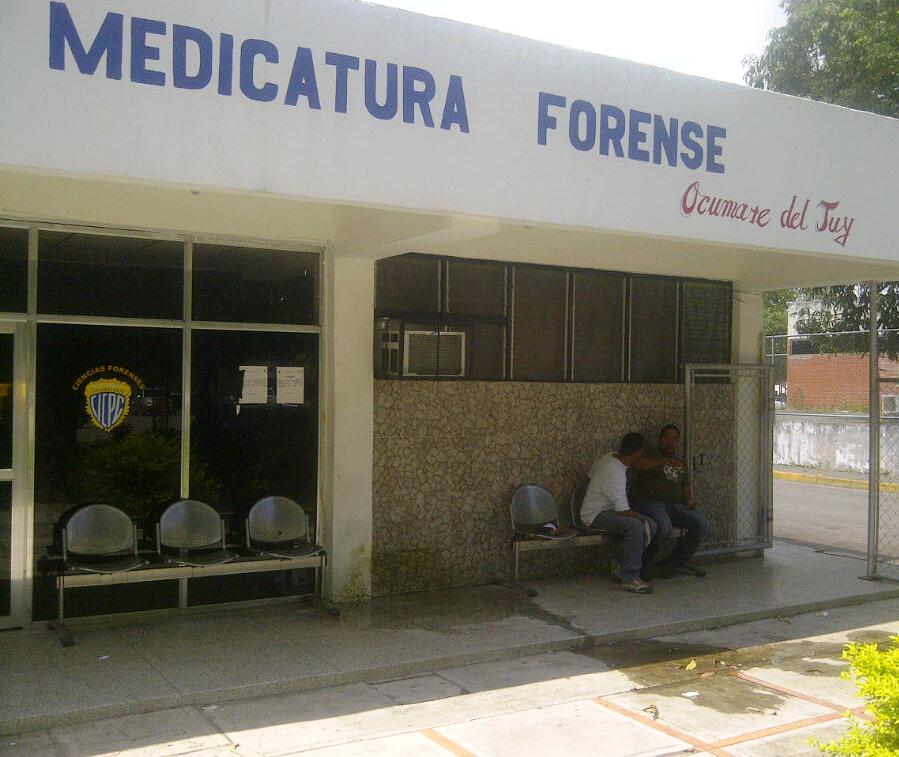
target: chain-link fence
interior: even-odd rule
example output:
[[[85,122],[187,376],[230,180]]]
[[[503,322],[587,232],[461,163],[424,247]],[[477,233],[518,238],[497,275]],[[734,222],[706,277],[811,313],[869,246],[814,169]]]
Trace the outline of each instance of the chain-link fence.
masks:
[[[894,580],[899,580],[899,485],[896,474],[899,469],[899,434],[895,433],[896,426],[893,418],[887,418],[881,412],[880,421],[880,435],[879,456],[880,460],[876,526],[875,543],[869,545],[869,554],[875,557],[875,574]],[[880,403],[883,408],[885,398],[893,396],[899,383],[881,378],[879,387]]]
[[[773,397],[777,412],[774,428],[774,463],[792,470],[821,474],[866,487],[870,476],[871,417],[870,413],[872,369],[870,358],[870,333],[866,331],[768,336],[764,343],[765,362],[770,365],[774,378]],[[875,518],[869,522],[869,506],[851,518],[853,527],[868,523],[866,543],[852,548],[868,550],[870,575],[899,580],[899,355],[893,354],[899,329],[882,329],[879,333],[880,352],[874,374],[877,378],[875,416],[877,427],[874,431],[877,490],[868,496],[874,503]],[[851,495],[846,494],[846,512],[855,511],[860,503],[850,503]]]
[[[687,365],[685,379],[687,398],[687,462],[694,493],[710,523],[710,534],[704,546],[704,553],[721,553],[759,549],[771,546],[772,498],[772,404],[771,397],[772,369],[763,366]]]

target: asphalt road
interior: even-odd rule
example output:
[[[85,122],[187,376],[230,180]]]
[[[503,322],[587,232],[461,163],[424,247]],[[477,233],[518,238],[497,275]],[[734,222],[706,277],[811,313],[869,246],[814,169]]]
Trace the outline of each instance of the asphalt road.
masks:
[[[777,537],[862,552],[866,551],[867,533],[868,494],[866,490],[774,480],[774,532]],[[899,495],[886,495],[891,499],[899,499]],[[899,529],[897,521],[894,526]],[[899,537],[899,530],[895,534]]]

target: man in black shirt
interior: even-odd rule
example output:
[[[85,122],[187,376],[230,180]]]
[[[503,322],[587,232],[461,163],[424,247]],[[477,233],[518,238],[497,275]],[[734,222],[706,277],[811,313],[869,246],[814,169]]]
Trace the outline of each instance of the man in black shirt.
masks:
[[[653,519],[658,527],[657,537],[660,555],[671,549],[669,556],[657,564],[657,570],[664,577],[669,577],[688,563],[700,543],[708,536],[709,526],[706,517],[696,509],[697,504],[692,495],[688,473],[682,461],[675,456],[681,436],[677,426],[670,424],[661,429],[658,441],[658,453],[648,453],[652,456],[667,458],[665,465],[636,471],[633,489],[634,510]],[[685,529],[686,533],[674,546],[672,527]],[[691,572],[704,576],[704,571],[691,567]]]

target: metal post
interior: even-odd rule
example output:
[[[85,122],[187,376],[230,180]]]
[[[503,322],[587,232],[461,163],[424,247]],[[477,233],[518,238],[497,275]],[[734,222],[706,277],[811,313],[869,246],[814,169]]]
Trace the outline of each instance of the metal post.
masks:
[[[869,406],[869,445],[868,516],[867,578],[872,579],[877,577],[878,534],[879,530],[880,460],[880,409],[879,364],[878,299],[879,283],[872,280],[869,284],[870,317],[869,326],[870,336],[869,355],[870,377]]]
[[[684,453],[688,479],[695,494],[694,461],[694,441],[692,416],[693,412],[693,389],[694,373],[692,365],[686,365],[684,371],[684,417],[683,421],[684,431]]]

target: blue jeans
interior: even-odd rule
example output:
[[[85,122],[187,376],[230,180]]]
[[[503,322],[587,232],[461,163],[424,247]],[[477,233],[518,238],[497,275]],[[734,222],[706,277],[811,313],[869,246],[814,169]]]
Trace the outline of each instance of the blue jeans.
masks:
[[[640,578],[641,569],[651,569],[652,555],[654,551],[656,524],[650,520],[650,530],[653,537],[646,561],[644,561],[644,537],[643,520],[635,517],[621,515],[611,510],[607,510],[598,514],[590,524],[591,528],[600,529],[613,535],[622,537],[621,541],[620,576],[624,582],[630,582]]]
[[[659,557],[664,559],[665,553],[671,551],[665,562],[675,568],[684,565],[691,559],[699,544],[709,535],[709,525],[705,516],[699,510],[690,510],[684,504],[649,500],[634,505],[633,509],[651,518],[657,524]],[[685,529],[686,533],[675,545],[672,531],[673,527]]]

